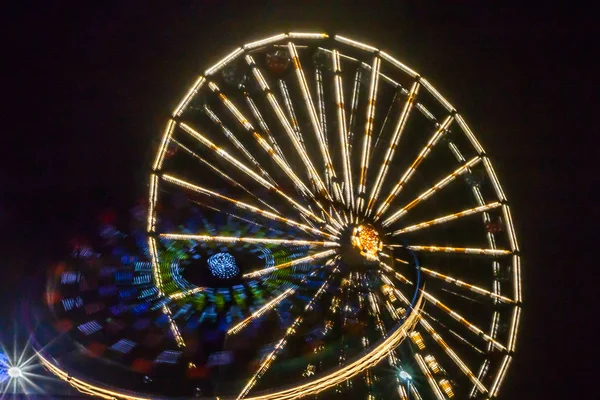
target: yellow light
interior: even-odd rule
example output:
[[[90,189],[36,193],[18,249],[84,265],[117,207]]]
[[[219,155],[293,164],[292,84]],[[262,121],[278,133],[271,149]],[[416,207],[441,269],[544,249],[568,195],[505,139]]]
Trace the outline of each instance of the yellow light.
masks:
[[[377,231],[373,227],[366,225],[359,225],[354,230],[351,239],[352,244],[359,250],[360,254],[369,260],[378,260],[378,253],[383,249],[383,244]]]

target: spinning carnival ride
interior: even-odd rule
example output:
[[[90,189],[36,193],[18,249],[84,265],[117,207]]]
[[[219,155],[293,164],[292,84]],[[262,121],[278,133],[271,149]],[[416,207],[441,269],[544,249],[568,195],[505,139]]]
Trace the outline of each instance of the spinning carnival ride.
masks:
[[[253,42],[238,48],[199,77],[169,119],[152,166],[147,219],[148,247],[132,262],[119,262],[105,277],[121,275],[122,282],[98,283],[115,296],[115,305],[130,302],[121,312],[134,315],[131,324],[148,321],[140,330],[164,327],[168,335],[156,341],[170,347],[152,354],[138,332],[104,336],[105,348],[120,348],[122,353],[140,349],[128,362],[146,365],[147,382],[161,378],[153,364],[170,364],[196,386],[196,394],[221,398],[290,399],[306,396],[333,398],[362,393],[368,398],[435,399],[496,397],[514,353],[521,308],[521,292],[519,251],[509,206],[488,156],[459,113],[426,79],[382,50],[343,37],[290,32]],[[78,322],[81,339],[105,331],[117,316],[97,318],[94,311]],[[81,381],[82,390],[122,398],[145,398]],[[85,299],[60,287],[61,299],[74,299],[70,309],[59,310],[66,319],[73,308],[84,307]],[[81,274],[67,282],[78,284]],[[62,370],[47,360],[48,368]]]

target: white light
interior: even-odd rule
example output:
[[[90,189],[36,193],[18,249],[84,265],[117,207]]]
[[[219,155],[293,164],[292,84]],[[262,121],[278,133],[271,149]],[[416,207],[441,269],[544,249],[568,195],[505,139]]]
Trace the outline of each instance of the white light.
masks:
[[[12,367],[7,370],[9,377],[13,378],[14,379],[23,377],[21,369],[18,367]]]
[[[399,373],[399,377],[402,379],[407,381],[412,379],[412,378],[406,371],[402,371]]]

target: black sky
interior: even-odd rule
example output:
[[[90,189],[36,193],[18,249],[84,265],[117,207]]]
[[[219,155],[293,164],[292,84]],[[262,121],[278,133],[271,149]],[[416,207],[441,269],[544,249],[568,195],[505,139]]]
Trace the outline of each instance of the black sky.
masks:
[[[598,122],[598,69],[591,63],[598,51],[598,30],[592,17],[596,10],[544,4],[523,6],[520,2],[398,2],[331,2],[233,2],[211,1],[181,2],[48,2],[5,8],[3,63],[10,71],[3,76],[4,112],[0,208],[2,262],[0,332],[9,325],[6,321],[19,290],[41,274],[62,243],[79,230],[85,230],[103,207],[125,209],[146,194],[147,171],[152,147],[176,103],[200,72],[242,43],[284,31],[316,30],[347,35],[387,50],[424,75],[460,110],[491,156],[512,206],[523,253],[525,309],[517,356],[509,372],[502,398],[578,398],[572,393],[582,393],[596,366],[577,359],[596,338],[598,290],[584,287],[598,277],[595,263],[586,259],[597,246],[597,211],[593,209],[598,188]]]

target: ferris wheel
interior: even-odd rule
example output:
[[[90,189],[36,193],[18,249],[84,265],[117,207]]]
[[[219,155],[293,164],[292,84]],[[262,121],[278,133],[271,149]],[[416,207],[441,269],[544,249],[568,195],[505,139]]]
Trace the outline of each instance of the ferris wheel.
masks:
[[[384,379],[374,366],[384,364],[398,372],[395,384],[399,398],[495,398],[514,353],[520,315],[521,295],[519,250],[508,203],[489,157],[461,115],[425,78],[382,50],[344,37],[307,33],[287,33],[256,41],[236,49],[198,78],[169,119],[152,168],[147,228],[156,284],[161,291],[160,246],[170,241],[260,244],[275,249],[279,246],[309,246],[309,252],[300,258],[239,272],[244,281],[275,282],[283,272],[299,275],[291,288],[277,292],[262,307],[248,314],[227,333],[240,336],[250,322],[260,325],[262,315],[275,312],[285,300],[292,316],[273,346],[247,378],[236,398],[288,399],[330,391],[342,392],[360,376],[368,391]],[[217,231],[211,234],[180,229],[166,232],[161,224],[161,200],[174,191],[186,191],[216,211],[272,223],[288,228],[275,237],[231,236]],[[316,328],[327,354],[306,362],[305,372],[280,386],[265,378],[294,351],[287,351],[290,342]],[[316,274],[324,278],[321,286],[307,283]]]
[[[515,351],[522,302],[519,251],[509,205],[488,155],[456,109],[421,75],[380,49],[341,36],[309,33],[284,33],[240,46],[198,77],[169,119],[152,164],[147,220],[148,245],[134,257],[90,262],[83,275],[101,273],[99,292],[115,294],[110,310],[134,314],[120,329],[129,322],[137,333],[107,336],[103,349],[117,350],[121,362],[132,349],[140,349],[133,365],[164,365],[170,366],[169,379],[179,373],[192,380],[197,395],[239,399],[293,399],[303,397],[341,398],[363,392],[367,398],[433,399],[496,398]],[[63,271],[65,316],[95,296],[74,297],[71,285],[79,283],[82,272]],[[106,326],[115,316],[77,322],[81,340],[91,336],[96,349]],[[77,381],[86,391],[121,398],[145,398],[87,384]],[[158,326],[164,326],[172,341],[152,341]]]

